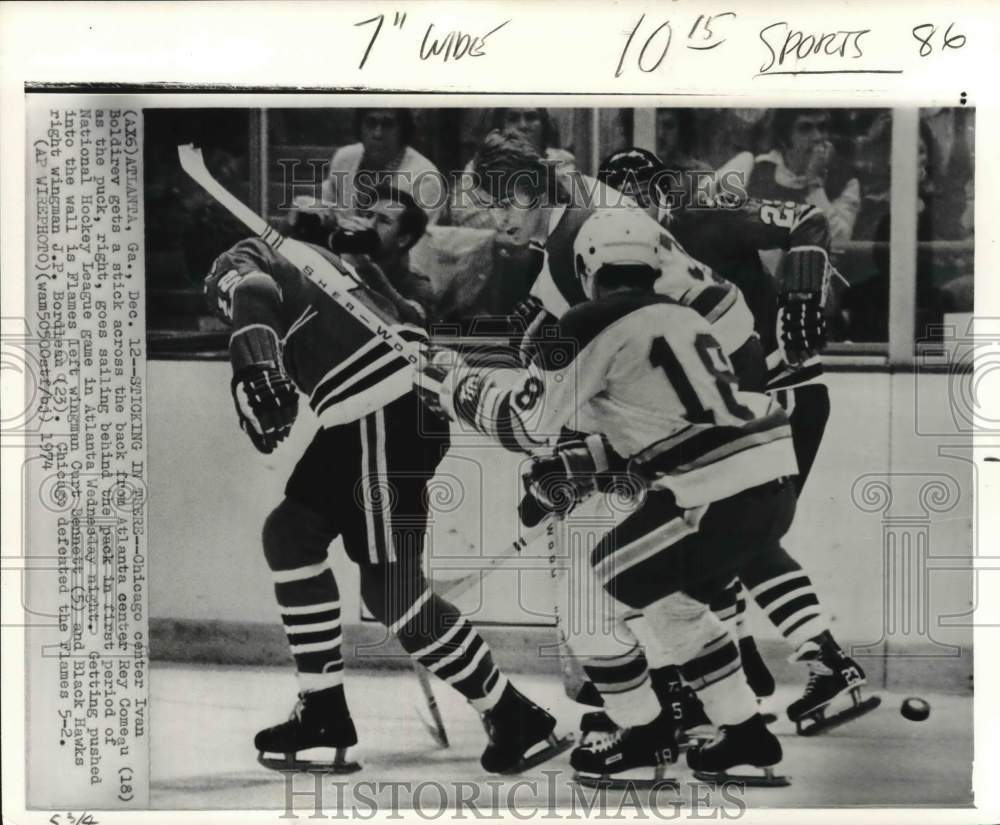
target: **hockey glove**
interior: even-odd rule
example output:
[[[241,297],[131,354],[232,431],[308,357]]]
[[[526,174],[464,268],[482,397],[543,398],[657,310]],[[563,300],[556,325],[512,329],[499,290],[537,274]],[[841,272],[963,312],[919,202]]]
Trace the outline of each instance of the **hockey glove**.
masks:
[[[779,323],[779,335],[789,364],[798,364],[821,351],[826,344],[826,325],[823,311],[818,299],[811,298],[804,300],[784,300],[780,308]]]
[[[821,247],[800,246],[791,248],[779,267],[779,317],[778,334],[789,364],[800,363],[823,349],[826,342],[826,326],[823,313],[829,282],[830,267],[827,251]]]
[[[563,517],[581,502],[598,490],[598,475],[609,470],[606,441],[599,435],[591,435],[584,440],[570,441],[558,446],[552,455],[535,459],[522,478],[528,495],[544,511]]]
[[[528,491],[518,505],[518,511],[519,519],[522,525],[527,528],[533,528],[550,516],[554,515],[553,511],[549,509],[533,495]]]
[[[298,405],[298,391],[281,367],[276,333],[267,326],[246,327],[231,338],[230,349],[234,372],[231,388],[241,429],[246,433],[258,451],[267,454],[272,452],[288,435],[297,415]]]
[[[496,395],[495,368],[474,366],[466,362],[458,352],[447,348],[423,347],[415,381],[418,396],[429,409],[447,420],[462,421],[483,432],[484,395],[495,401]],[[491,420],[487,416],[486,425]]]

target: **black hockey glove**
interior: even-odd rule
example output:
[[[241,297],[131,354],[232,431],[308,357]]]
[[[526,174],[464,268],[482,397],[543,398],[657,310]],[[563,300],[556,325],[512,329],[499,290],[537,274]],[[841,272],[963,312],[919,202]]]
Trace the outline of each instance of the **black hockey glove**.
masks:
[[[281,367],[276,332],[265,326],[252,326],[239,331],[231,340],[230,349],[234,372],[231,388],[241,429],[247,434],[256,449],[262,453],[271,453],[288,435],[297,415],[298,405],[298,391]]]
[[[566,515],[581,502],[598,490],[598,475],[608,470],[607,447],[602,436],[592,435],[583,440],[570,441],[558,446],[552,455],[535,459],[522,478],[528,495],[543,510],[561,517]]]
[[[782,301],[780,309],[779,326],[780,338],[789,364],[797,364],[818,353],[826,346],[826,324],[819,298],[809,298],[804,300],[796,299],[786,299]]]
[[[821,247],[802,246],[791,248],[781,263],[778,273],[779,306],[780,310],[778,333],[790,365],[800,363],[823,349],[826,342],[826,327],[823,309],[829,284],[830,265],[827,251]]]

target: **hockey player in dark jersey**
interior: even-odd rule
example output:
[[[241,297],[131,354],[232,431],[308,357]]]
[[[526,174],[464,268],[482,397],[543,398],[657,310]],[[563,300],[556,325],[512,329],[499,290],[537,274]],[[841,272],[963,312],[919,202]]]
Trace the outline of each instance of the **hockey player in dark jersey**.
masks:
[[[777,402],[763,394],[740,391],[727,358],[703,316],[652,289],[660,273],[660,227],[636,210],[596,210],[580,227],[571,252],[586,300],[559,319],[560,337],[578,346],[567,363],[541,363],[505,385],[492,370],[468,366],[448,352],[424,366],[426,394],[452,417],[517,451],[532,452],[556,443],[556,456],[537,458],[530,490],[541,507],[561,507],[561,496],[574,500],[590,494],[602,474],[623,474],[643,481],[636,508],[600,540],[589,555],[594,576],[613,601],[616,632],[593,637],[583,664],[618,727],[606,736],[581,743],[570,760],[583,781],[605,781],[635,769],[661,769],[678,758],[671,714],[657,700],[649,682],[645,656],[627,621],[634,613],[652,611],[666,620],[664,643],[670,645],[687,678],[699,683],[707,709],[721,724],[716,739],[687,751],[688,764],[700,775],[729,780],[740,766],[765,770],[738,776],[747,783],[778,784],[770,770],[782,759],[779,741],[767,730],[739,666],[734,640],[704,606],[685,595],[723,573],[739,570],[743,555],[758,552],[785,533],[795,506],[790,478],[796,470],[787,418]],[[559,443],[566,426],[592,434],[584,441]]]
[[[666,169],[651,152],[634,148],[612,155],[602,165],[598,177],[605,183],[635,197],[679,241],[686,251],[740,289],[753,313],[755,329],[762,342],[767,360],[767,391],[776,395],[789,412],[799,470],[796,483],[800,492],[816,456],[830,410],[827,387],[817,380],[822,372],[819,355],[825,341],[823,306],[829,267],[830,233],[825,215],[816,206],[729,198],[717,206],[693,202],[692,170]],[[753,597],[793,648],[793,660],[806,662],[811,673],[804,695],[786,710],[801,732],[814,733],[874,708],[877,698],[861,702],[859,689],[866,684],[863,669],[836,644],[810,578],[795,560],[779,546],[742,575]],[[773,693],[774,684],[749,635],[742,635],[741,650],[748,676],[758,695]],[[740,585],[732,583],[712,602],[715,608],[741,625],[745,602]],[[761,250],[786,250],[775,279],[763,266]],[[827,707],[844,696],[852,701],[845,712],[826,716]],[[740,375],[743,386],[748,376]]]
[[[426,487],[449,444],[448,425],[422,408],[413,390],[413,365],[387,341],[376,336],[295,267],[258,239],[249,239],[218,256],[205,282],[205,294],[213,310],[231,326],[232,387],[241,426],[259,451],[269,453],[287,436],[296,417],[298,392],[306,396],[321,426],[287,482],[284,499],[270,512],[263,529],[264,553],[273,575],[275,594],[299,678],[300,699],[290,720],[259,732],[254,742],[263,764],[274,768],[315,767],[342,772],[359,768],[345,754],[358,741],[344,692],[340,597],[326,551],[337,536],[360,571],[361,597],[368,610],[394,634],[413,659],[463,694],[483,718],[490,740],[480,762],[487,772],[506,773],[542,761],[569,745],[553,739],[554,718],[518,692],[496,666],[484,640],[454,606],[430,591],[420,565],[427,517]],[[413,304],[421,292],[397,265],[387,275],[368,255],[337,255],[315,246],[331,265],[358,283],[350,297],[362,311],[373,313],[407,341],[426,341],[426,331],[402,319],[427,315]],[[427,219],[406,193],[383,186],[368,220],[376,226],[382,261],[391,263],[420,237]],[[314,748],[333,749],[333,761],[310,760]]]

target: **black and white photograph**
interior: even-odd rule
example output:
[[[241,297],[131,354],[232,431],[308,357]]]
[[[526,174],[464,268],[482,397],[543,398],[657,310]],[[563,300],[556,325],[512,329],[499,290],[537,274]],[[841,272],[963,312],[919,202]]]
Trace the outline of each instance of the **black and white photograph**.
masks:
[[[118,809],[257,818],[748,817],[788,811],[905,816],[920,809],[982,815],[982,672],[999,619],[987,586],[993,542],[984,530],[994,469],[996,326],[984,309],[983,245],[995,244],[982,164],[991,162],[996,111],[969,91],[896,94],[829,90],[843,64],[873,85],[896,73],[893,52],[845,65],[869,29],[812,36],[757,15],[742,36],[755,42],[758,83],[785,73],[796,91],[782,94],[544,91],[525,77],[519,90],[349,88],[325,79],[317,88],[159,82],[25,83],[19,142],[24,222],[19,243],[25,306],[4,312],[2,377],[23,387],[24,403],[4,412],[5,476],[20,479],[20,548],[4,549],[4,628],[23,639],[25,685],[19,724],[25,806],[57,825],[95,825]],[[415,2],[394,10],[345,4],[353,69],[405,61],[403,46],[456,72],[526,21],[497,2],[494,30],[474,37]],[[660,30],[661,9],[624,9],[607,75],[650,75],[679,49],[721,57],[727,13],[681,2]],[[907,49],[923,59],[976,38],[967,25],[922,24],[916,11]]]
[[[969,609],[973,580],[960,569],[929,579],[939,559],[971,553],[971,468],[912,431],[912,417],[940,429],[952,414],[936,379],[892,375],[889,351],[942,361],[973,312],[974,110],[517,108],[145,109],[144,117],[149,417],[150,604],[153,713],[169,720],[170,741],[152,740],[151,798],[169,807],[267,804],[283,783],[260,769],[323,769],[348,779],[475,781],[494,776],[551,780],[561,802],[572,798],[571,786],[616,789],[737,781],[749,805],[958,804],[970,801],[972,638],[958,617],[945,629],[928,619]],[[893,208],[913,211],[915,266],[902,272],[890,239]],[[907,204],[892,192],[894,151],[910,153],[917,187]],[[892,311],[900,289],[911,291],[912,319]],[[210,732],[213,748],[177,748]],[[923,773],[919,791],[902,780]]]

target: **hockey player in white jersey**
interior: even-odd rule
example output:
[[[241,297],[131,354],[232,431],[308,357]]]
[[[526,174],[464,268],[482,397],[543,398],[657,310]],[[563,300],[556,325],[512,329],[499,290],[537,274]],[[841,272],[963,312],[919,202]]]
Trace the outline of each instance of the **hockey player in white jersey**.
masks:
[[[683,169],[667,169],[653,153],[634,147],[613,154],[601,164],[597,179],[635,198],[692,256],[739,289],[749,306],[767,363],[766,378],[757,368],[745,373],[736,354],[731,354],[742,388],[772,393],[788,412],[799,471],[795,486],[801,492],[817,454],[831,409],[819,355],[824,343],[823,298],[831,270],[829,262],[830,228],[825,214],[811,205],[731,199],[724,204],[699,203],[697,208],[666,186],[676,187],[687,177]],[[756,603],[794,650],[792,661],[807,663],[810,677],[803,696],[788,705],[787,713],[801,735],[813,735],[855,718],[879,706],[879,697],[860,698],[867,683],[863,668],[836,643],[826,611],[806,570],[779,545],[744,571],[744,582]],[[774,694],[774,680],[757,650],[742,615],[746,604],[740,582],[734,582],[712,599],[713,609],[739,628],[741,657],[751,685],[759,697]],[[774,277],[761,263],[762,250],[787,250]]]
[[[595,211],[578,231],[572,255],[586,301],[568,310],[559,321],[560,338],[577,346],[575,356],[558,369],[525,370],[512,389],[487,369],[470,368],[452,353],[439,353],[423,366],[425,397],[456,420],[472,426],[511,449],[532,453],[554,444],[565,428],[605,436],[561,447],[559,491],[581,498],[593,492],[602,474],[624,474],[641,480],[645,490],[633,512],[601,539],[590,555],[592,569],[620,613],[614,634],[607,636],[605,654],[592,650],[584,665],[619,729],[575,748],[571,763],[583,777],[615,776],[636,768],[659,767],[678,758],[672,719],[661,707],[650,686],[644,652],[624,621],[629,613],[657,610],[671,620],[673,655],[682,666],[696,660],[702,679],[700,698],[720,730],[715,740],[688,751],[688,764],[702,776],[730,776],[742,765],[765,771],[741,776],[751,782],[768,776],[781,758],[780,742],[766,728],[738,663],[734,640],[711,613],[692,604],[684,592],[739,570],[743,555],[768,546],[788,529],[796,502],[790,479],[797,471],[787,418],[778,404],[762,394],[740,391],[729,361],[706,320],[695,311],[653,291],[660,272],[660,229],[638,210],[611,209]],[[559,506],[543,484],[533,489],[542,505]],[[669,600],[675,609],[659,610]]]

